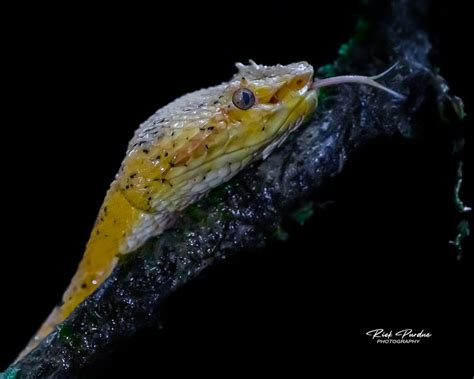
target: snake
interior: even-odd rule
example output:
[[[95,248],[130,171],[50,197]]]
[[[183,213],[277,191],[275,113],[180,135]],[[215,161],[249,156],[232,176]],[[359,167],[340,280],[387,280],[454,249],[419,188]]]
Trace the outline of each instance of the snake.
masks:
[[[74,309],[98,288],[110,274],[116,265],[120,256],[135,251],[148,239],[159,235],[172,225],[177,213],[199,200],[212,189],[229,180],[251,163],[261,159],[265,159],[311,116],[318,106],[319,88],[346,83],[357,83],[370,85],[386,91],[399,98],[403,96],[375,81],[392,69],[373,77],[350,75],[314,80],[314,68],[305,61],[284,65],[264,66],[251,61],[247,64],[236,63],[237,72],[230,80],[219,85],[189,93],[164,106],[139,126],[128,145],[125,157],[106,195],[97,217],[78,268],[63,296],[61,304],[56,306],[16,360],[20,359],[31,351],[62,322],[72,313]]]

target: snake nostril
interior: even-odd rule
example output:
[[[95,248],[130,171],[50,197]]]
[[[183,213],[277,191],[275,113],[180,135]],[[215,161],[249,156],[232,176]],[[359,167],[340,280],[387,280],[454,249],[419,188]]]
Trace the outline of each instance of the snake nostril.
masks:
[[[298,90],[302,88],[305,84],[305,80],[301,77],[300,77],[296,79],[291,83],[290,84],[290,88],[295,89],[293,90]]]

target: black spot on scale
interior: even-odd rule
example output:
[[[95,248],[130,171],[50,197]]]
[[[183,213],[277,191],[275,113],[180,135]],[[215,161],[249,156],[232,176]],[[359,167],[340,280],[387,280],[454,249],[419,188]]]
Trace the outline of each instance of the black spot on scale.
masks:
[[[143,151],[143,153],[147,154],[150,152],[148,151],[150,150],[146,149],[141,150]]]
[[[81,286],[82,289],[86,289],[87,288],[87,284],[86,283],[82,283]]]
[[[136,177],[137,175],[137,173],[134,173],[130,175],[129,178],[132,179]]]

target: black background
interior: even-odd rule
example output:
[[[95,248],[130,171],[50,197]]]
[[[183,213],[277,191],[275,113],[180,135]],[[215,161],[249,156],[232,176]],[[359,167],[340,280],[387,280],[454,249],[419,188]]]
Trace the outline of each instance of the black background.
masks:
[[[230,373],[275,375],[287,372],[296,377],[331,369],[335,377],[341,370],[372,372],[374,362],[385,361],[390,372],[408,373],[407,364],[414,363],[422,374],[428,369],[449,368],[452,377],[472,363],[471,291],[467,288],[472,275],[472,241],[460,262],[448,242],[454,235],[456,217],[452,197],[454,167],[443,141],[435,138],[424,142],[382,141],[360,153],[327,189],[333,203],[322,209],[303,227],[287,222],[290,238],[287,242],[270,242],[266,251],[240,255],[219,264],[171,298],[163,314],[164,329],[144,333],[96,368],[101,377],[167,377],[178,374],[219,374],[226,378]],[[270,64],[307,60],[316,67],[333,61],[339,46],[352,34],[357,13],[362,9],[357,2],[333,2],[278,6],[231,2],[212,7],[181,5],[140,9],[121,7],[78,9],[21,9],[7,34],[13,65],[4,75],[15,84],[9,96],[15,118],[4,126],[3,145],[14,149],[2,149],[4,221],[0,282],[1,299],[0,368],[6,368],[60,298],[77,266],[103,196],[121,161],[127,143],[137,125],[162,106],[182,94],[227,80],[234,72],[233,62],[249,60]],[[435,5],[428,24],[438,39],[439,49],[434,58],[456,94],[466,99],[468,115],[471,109],[472,58],[468,56],[469,12],[457,3]],[[375,328],[422,330],[434,334],[418,346],[378,346],[364,334]],[[470,204],[474,204],[472,182],[467,181],[464,192]],[[472,120],[467,118],[469,137],[467,149],[472,151]],[[468,158],[465,168],[472,181],[473,163]]]

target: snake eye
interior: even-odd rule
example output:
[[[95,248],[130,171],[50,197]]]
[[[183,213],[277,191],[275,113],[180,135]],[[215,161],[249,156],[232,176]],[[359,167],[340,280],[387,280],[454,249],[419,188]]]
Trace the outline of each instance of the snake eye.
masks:
[[[233,93],[232,100],[233,104],[238,108],[243,110],[247,110],[249,109],[254,105],[255,101],[255,97],[254,93],[250,90],[246,88],[240,88]]]

